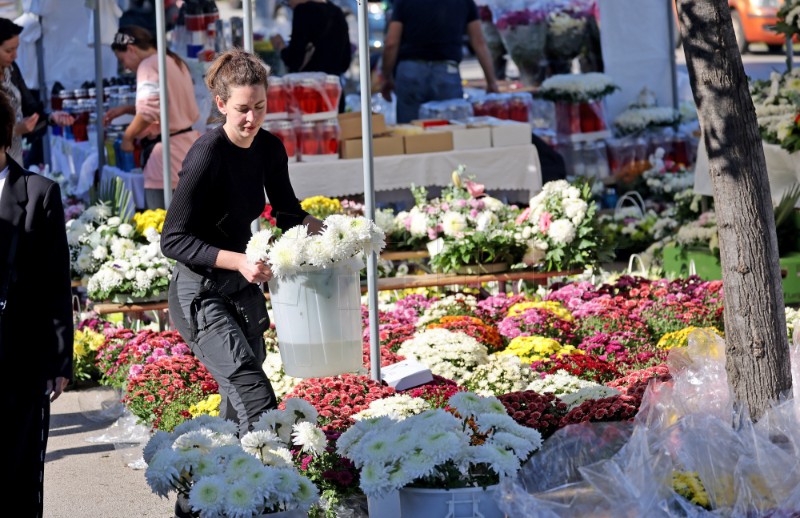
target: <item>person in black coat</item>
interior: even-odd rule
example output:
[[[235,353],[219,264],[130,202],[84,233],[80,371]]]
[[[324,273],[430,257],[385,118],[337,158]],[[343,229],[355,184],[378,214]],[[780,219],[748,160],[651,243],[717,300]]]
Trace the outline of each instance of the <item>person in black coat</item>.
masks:
[[[70,260],[60,188],[56,182],[25,170],[6,153],[11,145],[16,117],[7,94],[0,93],[0,228],[0,370],[3,374],[4,388],[0,393],[0,405],[6,417],[1,430],[9,476],[3,483],[3,493],[15,503],[15,516],[40,517],[43,512],[43,483],[44,461],[49,431],[50,404],[60,396],[72,377],[73,359],[73,322],[70,274]]]

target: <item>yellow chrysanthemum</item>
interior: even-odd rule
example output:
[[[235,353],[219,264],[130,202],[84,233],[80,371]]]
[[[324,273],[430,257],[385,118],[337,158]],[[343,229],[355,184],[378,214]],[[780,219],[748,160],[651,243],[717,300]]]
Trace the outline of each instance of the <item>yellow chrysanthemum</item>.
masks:
[[[77,330],[74,332],[73,353],[74,358],[81,358],[85,356],[90,352],[96,352],[105,342],[105,337],[100,333],[87,329],[85,330]]]
[[[667,350],[678,347],[686,347],[688,344],[688,338],[695,330],[702,330],[714,333],[720,336],[724,336],[722,332],[713,327],[697,328],[699,327],[690,326],[681,330],[666,334],[661,337],[656,346],[661,349]]]
[[[561,356],[573,354],[581,354],[584,352],[570,345],[563,346],[557,341],[553,339],[540,336],[522,336],[512,339],[506,349],[496,354],[502,355],[517,355],[523,363],[530,363],[534,361],[548,360],[554,354]]]
[[[567,321],[573,322],[574,318],[567,308],[565,308],[559,301],[525,301],[514,304],[508,309],[508,316],[515,316],[524,313],[526,310],[534,308],[543,309],[547,310],[555,314],[560,318]]]
[[[205,399],[197,403],[190,406],[189,411],[192,417],[193,418],[204,414],[214,416],[219,416],[219,408],[221,401],[221,396],[218,394],[212,394]]]
[[[673,471],[672,482],[674,491],[691,502],[710,511],[710,503],[708,495],[701,481],[697,472],[679,471]]]
[[[166,210],[162,209],[156,209],[154,210],[148,210],[134,214],[133,219],[136,226],[136,230],[140,235],[144,235],[144,232],[149,228],[155,228],[160,234],[162,231],[164,222],[166,215]]]
[[[301,208],[317,218],[322,219],[333,214],[339,214],[343,212],[341,204],[339,200],[334,198],[330,198],[318,195],[307,198],[301,201]]]

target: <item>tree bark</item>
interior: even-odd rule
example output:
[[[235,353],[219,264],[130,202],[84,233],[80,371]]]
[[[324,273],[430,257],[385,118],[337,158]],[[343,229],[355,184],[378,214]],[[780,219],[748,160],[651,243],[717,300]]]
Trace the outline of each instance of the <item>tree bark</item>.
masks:
[[[774,215],[761,137],[740,54],[737,47],[727,0],[676,0],[680,28],[689,76],[709,159],[709,173],[712,181],[719,236],[725,308],[726,369],[734,397],[748,409],[752,420],[758,420],[768,407],[791,389],[791,373]]]

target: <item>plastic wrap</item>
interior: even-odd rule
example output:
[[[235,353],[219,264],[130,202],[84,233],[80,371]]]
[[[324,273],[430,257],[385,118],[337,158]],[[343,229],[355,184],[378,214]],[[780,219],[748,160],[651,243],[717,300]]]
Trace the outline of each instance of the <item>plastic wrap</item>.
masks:
[[[549,11],[549,0],[495,0],[492,10],[493,19],[505,47],[520,72],[520,80],[526,86],[537,86],[543,78],[545,68],[545,47],[548,29],[547,18]]]

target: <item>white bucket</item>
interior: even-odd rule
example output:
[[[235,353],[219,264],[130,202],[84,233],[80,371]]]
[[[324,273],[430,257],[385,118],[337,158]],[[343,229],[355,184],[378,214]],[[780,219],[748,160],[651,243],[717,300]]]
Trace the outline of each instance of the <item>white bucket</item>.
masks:
[[[287,375],[301,378],[324,377],[359,371],[362,365],[362,331],[359,272],[363,263],[360,259],[339,264],[335,267],[305,272],[268,282],[281,358]]]
[[[433,518],[502,518],[506,515],[499,509],[496,499],[498,486],[494,485],[486,488],[476,487],[448,489],[437,489],[404,487],[399,490],[401,513],[402,518],[411,518],[423,516]]]

